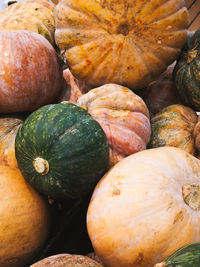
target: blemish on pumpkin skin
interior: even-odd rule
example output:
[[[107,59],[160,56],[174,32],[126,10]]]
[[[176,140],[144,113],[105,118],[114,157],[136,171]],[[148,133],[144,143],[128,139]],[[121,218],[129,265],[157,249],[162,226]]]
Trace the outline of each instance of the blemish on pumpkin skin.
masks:
[[[115,196],[120,195],[120,190],[118,189],[114,189],[112,193],[112,196]]]
[[[178,212],[175,216],[173,223],[174,224],[179,221],[182,221],[184,219],[183,212],[184,211],[179,211],[181,212]]]
[[[134,262],[134,263],[139,264],[143,263],[144,261],[144,257],[143,253],[139,253],[135,261]]]

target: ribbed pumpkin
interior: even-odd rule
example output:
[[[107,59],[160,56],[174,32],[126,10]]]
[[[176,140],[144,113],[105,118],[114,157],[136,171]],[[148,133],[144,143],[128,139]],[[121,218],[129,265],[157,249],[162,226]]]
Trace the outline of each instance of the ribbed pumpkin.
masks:
[[[200,83],[200,28],[193,33],[189,32],[188,35],[187,42],[182,51],[176,63],[174,70],[173,75],[177,90],[184,104],[188,105],[198,111],[200,108],[200,89],[199,91]]]
[[[16,118],[0,118],[0,164],[2,165],[6,165],[12,167],[17,167],[17,162],[15,156],[15,139],[17,132],[19,128],[23,123],[24,122],[20,119]]]
[[[47,0],[23,0],[19,2],[9,6],[4,10],[0,14],[0,31],[21,30],[26,30],[35,32],[42,35],[53,45],[55,45],[54,36],[55,29],[54,20],[54,13],[53,15],[55,5],[51,1]]]
[[[2,31],[0,34],[0,113],[8,113],[32,111],[44,105],[52,102],[59,93],[63,85],[64,81],[62,73],[62,67],[55,50],[51,44],[42,36],[36,33],[28,31]]]
[[[151,137],[150,141],[148,145],[149,148],[154,148],[164,146],[169,146],[178,147],[194,155],[196,147],[195,144],[195,139],[193,133],[196,124],[198,119],[197,113],[190,108],[186,106],[178,104],[174,104],[176,105],[171,105],[165,108],[159,113],[154,116],[151,120]]]
[[[199,181],[200,173],[200,161],[189,153],[179,148],[171,147],[160,147],[162,148],[149,149],[136,153],[125,158],[114,166],[99,182],[95,188],[87,212],[87,227],[90,238],[95,251],[106,267],[152,267],[155,263],[160,262],[178,249],[186,245],[200,240],[200,233],[199,229],[200,219],[200,185]]]
[[[134,1],[130,0],[87,0],[60,0],[55,9],[55,40],[65,61],[69,66],[72,73],[76,78],[85,80],[91,88],[94,88],[109,83],[116,83],[127,87],[133,89],[143,88],[145,86],[166,69],[177,57],[186,40],[186,29],[188,22],[188,12],[184,5],[184,1],[180,0],[156,0],[152,1],[146,0],[138,0]]]
[[[50,227],[50,219],[49,206],[45,199],[35,191],[32,187],[28,185],[18,168],[12,168],[8,166],[4,166],[0,165],[0,194],[1,198],[0,213],[0,238],[1,242],[0,249],[0,266],[5,267],[21,267],[28,266],[27,264],[35,257],[44,244],[49,233]]]
[[[27,181],[36,189],[40,192],[54,199],[73,199],[82,197],[91,191],[97,182],[108,169],[109,151],[107,140],[105,135],[100,125],[89,114],[86,110],[70,103],[64,103],[62,104],[52,104],[44,106],[32,113],[24,122],[18,131],[15,142],[15,153],[19,168]]]
[[[79,97],[76,104],[79,106],[86,106],[88,111],[93,118],[99,123],[106,134],[110,149],[110,166],[112,166],[125,157],[136,152],[146,149],[146,146],[150,139],[151,129],[149,117],[149,112],[143,100],[129,89],[125,87],[115,84],[107,84],[100,87],[93,89]]]

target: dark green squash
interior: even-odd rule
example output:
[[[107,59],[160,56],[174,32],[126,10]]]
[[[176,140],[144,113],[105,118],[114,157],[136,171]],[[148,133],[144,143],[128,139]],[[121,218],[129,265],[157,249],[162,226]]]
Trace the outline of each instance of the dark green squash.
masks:
[[[175,104],[167,107],[163,109],[158,113],[151,118],[151,136],[150,141],[147,148],[153,148],[165,146],[171,146],[180,148],[188,152],[193,155],[195,154],[195,139],[193,133],[193,131],[198,119],[198,117],[195,111],[188,107],[180,104]]]
[[[190,106],[196,110],[200,110],[200,28],[193,33],[188,32],[187,42],[182,50],[180,55],[177,60],[176,64],[173,71],[173,79],[175,83],[177,91],[184,104]]]
[[[200,242],[196,242],[185,246],[181,248],[172,254],[163,261],[163,262],[155,264],[154,267],[199,267],[200,265]]]
[[[26,180],[38,191],[54,199],[72,199],[79,198],[91,191],[108,168],[109,156],[109,150],[106,136],[98,122],[93,119],[86,110],[71,103],[60,103],[47,105],[33,112],[25,121],[22,127],[19,128],[15,142],[15,152],[19,168]]]

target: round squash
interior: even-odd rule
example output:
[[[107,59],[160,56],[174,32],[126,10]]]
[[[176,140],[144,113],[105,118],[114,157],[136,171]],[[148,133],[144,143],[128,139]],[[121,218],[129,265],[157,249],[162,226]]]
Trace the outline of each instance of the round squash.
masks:
[[[12,167],[17,167],[17,162],[15,156],[15,139],[17,132],[19,128],[23,123],[24,122],[20,119],[16,118],[0,118],[0,164]]]
[[[81,255],[69,254],[58,254],[56,255],[50,256],[39,261],[31,265],[30,267],[73,267],[103,267],[103,265],[102,265],[96,261],[86,256]]]
[[[19,129],[16,137],[15,146],[16,157],[19,168],[27,181],[40,192],[48,196],[53,199],[60,199],[79,198],[91,191],[97,182],[108,169],[109,155],[109,150],[106,137],[101,127],[89,114],[86,110],[70,103],[64,103],[60,104],[52,104],[44,106],[34,112],[27,118]]]
[[[55,45],[54,34],[55,30],[54,19],[54,13],[53,15],[55,5],[49,0],[23,0],[7,7],[7,8],[0,13],[0,31],[21,30],[26,30],[35,32],[42,35],[53,45]]]
[[[116,84],[107,84],[91,90],[87,93],[79,97],[77,101],[77,106],[85,106],[92,117],[99,123],[106,134],[110,149],[110,166],[112,166],[125,157],[129,155],[145,149],[147,144],[150,140],[151,128],[149,117],[149,112],[143,100],[129,89]]]
[[[170,0],[172,1],[160,0],[153,1],[145,0],[141,1],[123,0],[118,1],[92,0],[60,0],[55,9],[55,39],[56,43],[59,48],[64,60],[69,67],[72,73],[76,78],[85,80],[90,87],[93,88],[109,83],[116,83],[127,87],[131,89],[137,89],[142,88],[157,77],[161,73],[176,59],[180,51],[186,40],[186,29],[188,22],[188,12],[182,0]]]
[[[169,146],[178,147],[194,155],[196,150],[195,141],[195,137],[193,133],[195,127],[198,120],[198,117],[195,111],[188,107],[183,105],[178,104],[174,104],[167,107],[157,114],[151,119],[151,138],[147,148],[154,148],[164,146]]]
[[[200,240],[200,233],[199,229],[200,219],[200,185],[199,181],[200,173],[200,161],[189,153],[179,148],[171,147],[159,147],[161,148],[149,149],[136,153],[125,158],[115,165],[99,182],[95,188],[87,212],[87,229],[93,246],[95,251],[106,267],[150,267],[166,258],[178,249],[183,246]]]
[[[177,60],[173,73],[173,78],[175,82],[177,91],[182,99],[183,103],[193,108],[198,111],[200,108],[200,89],[199,91],[200,83],[200,68],[199,64],[200,58],[200,28],[193,33],[189,32],[186,45],[184,47],[180,55]]]
[[[55,50],[51,44],[42,36],[36,33],[28,31],[2,31],[0,34],[0,113],[8,113],[32,111],[46,104],[51,103],[58,94],[63,86],[64,80],[62,73],[62,67]]]
[[[0,238],[1,242],[0,257],[0,266],[5,267],[17,267],[28,266],[27,264],[35,257],[45,242],[49,232],[50,220],[49,206],[45,199],[40,195],[29,185],[28,185],[18,168],[12,168],[8,166],[4,166],[0,165],[0,194],[1,198],[0,211]]]

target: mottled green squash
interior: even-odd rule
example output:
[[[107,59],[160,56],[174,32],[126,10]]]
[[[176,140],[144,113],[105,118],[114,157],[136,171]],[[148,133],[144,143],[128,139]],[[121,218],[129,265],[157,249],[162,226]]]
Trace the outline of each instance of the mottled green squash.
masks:
[[[78,198],[88,193],[107,170],[109,159],[109,150],[106,136],[98,122],[93,119],[86,110],[71,103],[63,103],[59,104],[52,104],[44,106],[31,114],[25,121],[23,125],[18,131],[15,143],[16,158],[18,163],[19,168],[27,181],[36,189],[40,192],[54,199],[61,199]]]
[[[165,259],[163,262],[155,264],[154,267],[199,267],[200,265],[200,242],[196,242],[185,246],[181,248]]]

